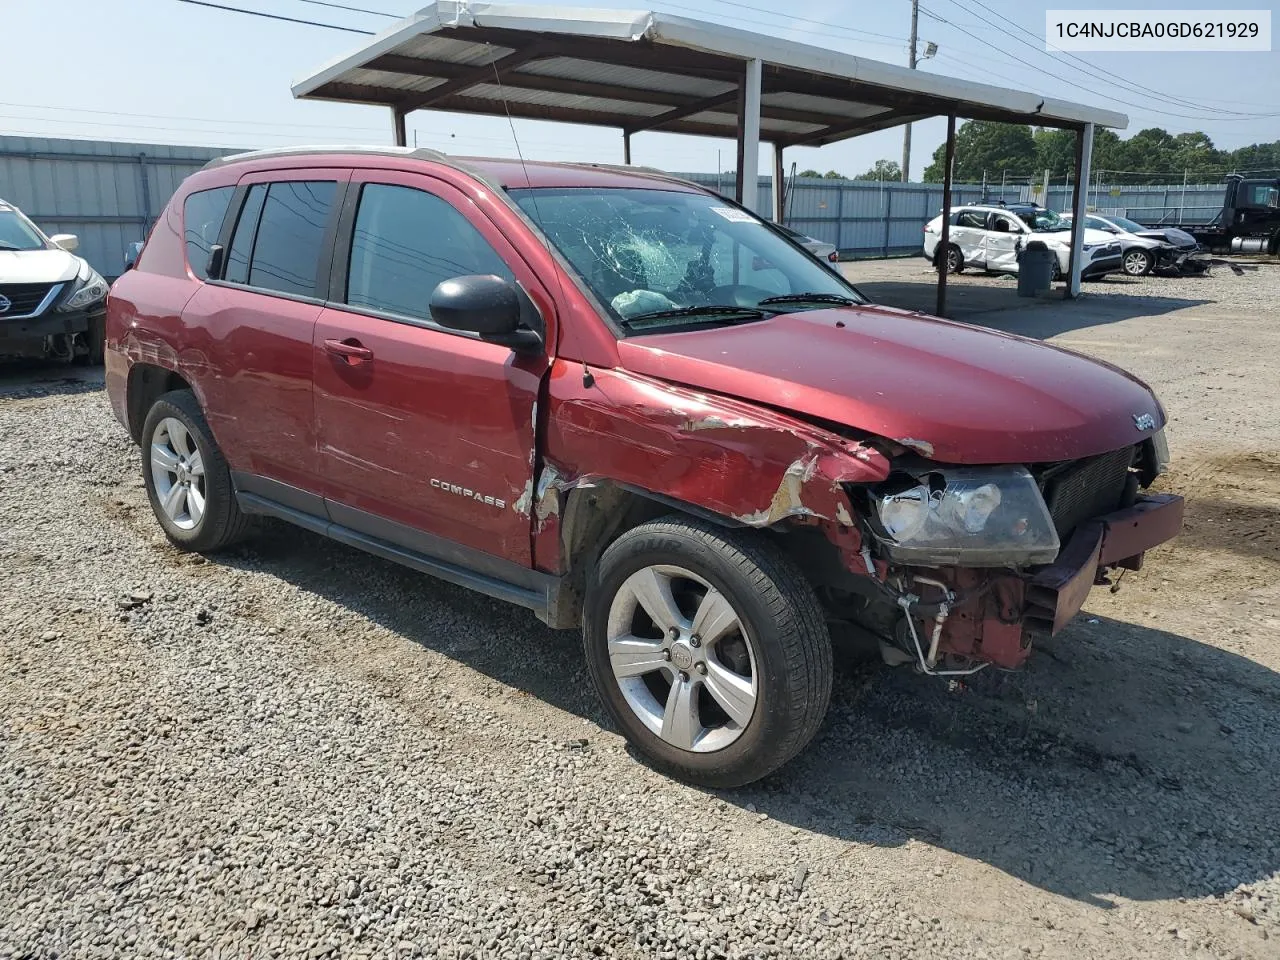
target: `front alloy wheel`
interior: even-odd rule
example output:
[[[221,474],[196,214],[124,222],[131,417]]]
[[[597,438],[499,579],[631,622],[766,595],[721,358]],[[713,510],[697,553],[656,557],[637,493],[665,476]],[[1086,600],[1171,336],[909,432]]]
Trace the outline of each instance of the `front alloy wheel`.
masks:
[[[1146,251],[1135,249],[1125,253],[1123,260],[1123,268],[1125,273],[1130,276],[1143,276],[1151,272],[1153,262],[1151,257]]]
[[[645,567],[630,576],[614,596],[608,619],[608,651],[613,674],[629,707],[651,732],[673,747],[694,752],[711,752],[736,742],[750,722],[757,704],[756,666],[752,641],[729,600],[705,580],[683,567],[663,564]]]
[[[629,742],[659,768],[684,780],[710,787],[735,787],[764,777],[794,757],[815,734],[825,714],[831,687],[831,648],[824,613],[808,580],[776,543],[754,531],[728,529],[689,516],[675,515],[636,526],[620,535],[604,552],[592,572],[585,599],[583,637],[587,665],[605,706]]]

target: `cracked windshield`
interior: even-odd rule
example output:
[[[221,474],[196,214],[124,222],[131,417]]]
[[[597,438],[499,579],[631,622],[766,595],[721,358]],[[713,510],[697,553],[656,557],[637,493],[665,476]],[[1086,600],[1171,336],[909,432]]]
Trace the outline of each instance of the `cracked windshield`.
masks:
[[[542,188],[511,191],[523,211],[536,223],[629,333],[690,326],[720,325],[761,320],[776,313],[866,302],[858,293],[831,270],[783,238],[756,217],[713,196],[690,192],[637,189],[560,189]]]

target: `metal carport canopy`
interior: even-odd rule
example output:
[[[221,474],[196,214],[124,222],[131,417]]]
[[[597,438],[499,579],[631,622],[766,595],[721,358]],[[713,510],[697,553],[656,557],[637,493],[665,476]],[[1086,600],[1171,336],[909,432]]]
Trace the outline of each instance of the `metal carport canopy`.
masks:
[[[545,120],[620,128],[624,135],[624,157],[630,162],[630,136],[645,130],[729,138],[738,140],[737,198],[754,207],[754,191],[743,190],[757,168],[759,141],[773,142],[775,183],[781,183],[783,147],[816,146],[938,115],[990,120],[1074,129],[1090,140],[1093,125],[1126,128],[1126,115],[1030,93],[936,75],[787,40],[657,12],[439,1],[380,32],[354,52],[338,57],[292,87],[295,98],[382,105],[391,108],[396,142],[405,144],[405,115],[421,109]],[[1087,178],[1088,151],[1077,162],[1077,181]],[[774,190],[775,220],[781,208],[781,190]]]

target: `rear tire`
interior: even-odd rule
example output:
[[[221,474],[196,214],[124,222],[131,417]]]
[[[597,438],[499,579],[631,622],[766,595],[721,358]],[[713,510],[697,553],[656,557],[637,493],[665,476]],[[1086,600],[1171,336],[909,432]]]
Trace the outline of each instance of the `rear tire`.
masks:
[[[764,777],[797,755],[815,735],[826,713],[832,682],[831,642],[821,605],[797,566],[773,544],[757,534],[723,529],[701,520],[675,515],[630,529],[607,548],[594,571],[585,606],[583,637],[587,665],[605,706],[631,744],[667,774],[706,787],[736,787]]]
[[[252,520],[240,511],[226,461],[220,452],[194,395],[188,389],[165,393],[154,402],[145,419],[141,436],[144,483],[154,512],[168,540],[184,551],[215,552],[243,539],[252,531]]]

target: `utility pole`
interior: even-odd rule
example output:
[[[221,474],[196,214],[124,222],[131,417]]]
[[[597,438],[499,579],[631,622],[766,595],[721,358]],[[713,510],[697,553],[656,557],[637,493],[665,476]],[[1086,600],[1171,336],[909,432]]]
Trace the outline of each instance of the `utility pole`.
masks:
[[[919,0],[912,0],[912,9],[908,65],[910,69],[916,69],[917,61]],[[905,124],[901,170],[901,182],[908,182],[911,147],[911,123]]]

